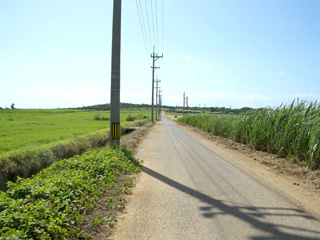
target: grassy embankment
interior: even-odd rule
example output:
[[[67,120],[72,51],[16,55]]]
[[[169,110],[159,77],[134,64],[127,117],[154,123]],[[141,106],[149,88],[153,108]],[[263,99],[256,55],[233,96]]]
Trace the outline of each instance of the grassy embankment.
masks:
[[[304,161],[308,166],[314,169],[318,169],[320,165],[320,105],[317,103],[308,104],[304,102],[296,106],[292,104],[288,106],[281,106],[275,109],[267,108],[250,111],[245,114],[236,116],[222,115],[189,115],[177,120],[202,129],[213,134],[229,138],[235,141],[244,143],[256,150],[264,151],[277,154],[283,157],[293,157],[300,161]]]
[[[109,117],[110,113],[106,111],[88,111],[64,109],[56,109],[54,110],[0,110],[0,189],[5,189],[5,183],[8,181],[14,181],[17,176],[25,178],[37,173],[54,162],[61,159],[68,158],[94,148],[104,146],[107,142],[109,138],[109,128],[110,122],[106,121]],[[136,110],[121,111],[121,122],[122,130],[129,126],[137,126],[145,124],[148,120],[143,117],[148,115],[145,110]],[[129,115],[136,117],[133,121],[126,121]]]

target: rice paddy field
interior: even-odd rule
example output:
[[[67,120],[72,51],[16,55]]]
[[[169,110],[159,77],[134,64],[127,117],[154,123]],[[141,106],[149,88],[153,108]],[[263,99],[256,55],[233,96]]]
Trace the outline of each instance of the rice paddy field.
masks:
[[[109,130],[110,121],[94,120],[98,118],[110,118],[110,112],[104,111],[88,111],[65,109],[39,110],[21,110],[17,109],[13,110],[0,110],[0,111],[0,155],[25,148],[32,147],[38,147],[46,144],[50,144],[65,140],[71,139],[88,134],[103,130]],[[125,110],[121,112],[121,125],[125,126],[133,121],[126,121],[128,115],[137,116],[139,117],[148,116],[149,111],[143,110]]]
[[[283,157],[291,157],[295,158],[299,161],[305,162],[309,166],[314,169],[319,169],[320,165],[320,106],[317,102],[311,103],[302,102],[298,105],[293,104],[289,105],[285,105],[275,108],[266,108],[253,110],[241,115],[234,116],[230,115],[211,115],[207,114],[195,115],[188,115],[177,120],[202,129],[213,134],[229,138],[235,141],[244,143],[256,150],[264,151],[276,154]]]

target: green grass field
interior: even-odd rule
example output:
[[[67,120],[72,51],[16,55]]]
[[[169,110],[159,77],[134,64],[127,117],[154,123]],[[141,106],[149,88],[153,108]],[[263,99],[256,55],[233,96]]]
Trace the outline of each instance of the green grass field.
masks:
[[[14,110],[0,110],[0,155],[6,153],[19,150],[23,148],[34,147],[38,147],[47,144],[71,139],[98,131],[104,129],[104,130],[109,129],[110,121],[100,121],[94,120],[96,115],[109,118],[110,116],[110,112],[104,111],[88,111],[64,109],[42,110],[22,110],[16,109]],[[129,122],[125,120],[130,113],[133,116],[148,116],[149,111],[143,110],[125,110],[121,112],[121,125],[126,126]]]

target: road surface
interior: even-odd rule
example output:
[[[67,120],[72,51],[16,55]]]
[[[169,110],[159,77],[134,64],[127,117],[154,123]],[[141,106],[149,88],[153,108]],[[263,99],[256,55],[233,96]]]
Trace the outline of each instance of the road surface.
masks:
[[[203,240],[222,239],[252,239],[256,240],[269,239],[320,239],[320,221],[303,210],[291,199],[282,196],[269,186],[253,177],[247,172],[221,157],[182,130],[162,113],[162,121],[157,123],[152,130],[139,146],[137,157],[144,161],[142,171],[138,178],[137,183],[129,200],[126,211],[120,218],[112,239],[117,240],[152,239],[156,240],[195,239]]]

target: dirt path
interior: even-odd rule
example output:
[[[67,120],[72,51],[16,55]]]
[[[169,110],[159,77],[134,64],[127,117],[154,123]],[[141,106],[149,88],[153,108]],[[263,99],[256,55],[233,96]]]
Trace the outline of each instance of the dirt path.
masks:
[[[233,150],[220,147],[190,127],[178,126],[162,115],[162,121],[155,125],[153,129],[138,147],[137,157],[144,161],[142,173],[138,177],[137,182],[124,214],[120,217],[114,234],[111,239],[237,239],[320,239],[320,224],[317,217],[320,212],[319,205],[320,200],[318,191],[311,187],[303,187],[294,179],[271,170],[255,161]]]

